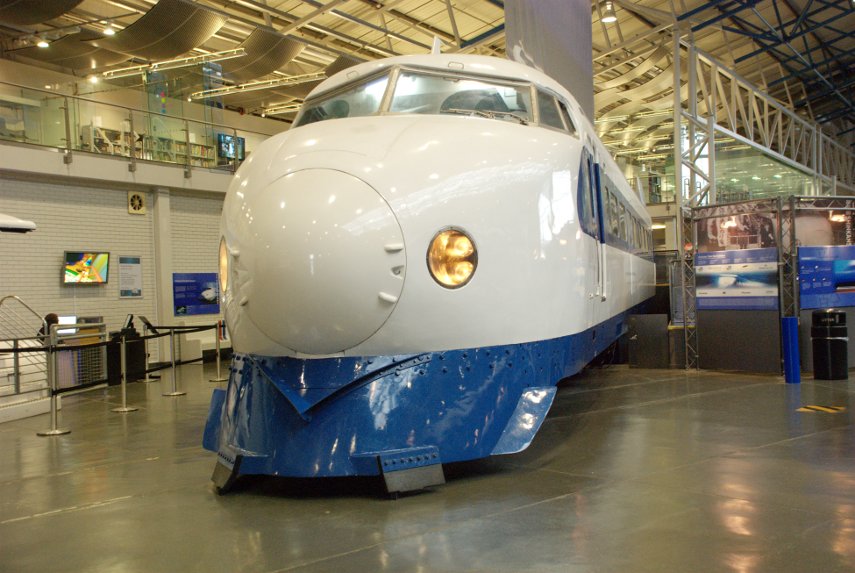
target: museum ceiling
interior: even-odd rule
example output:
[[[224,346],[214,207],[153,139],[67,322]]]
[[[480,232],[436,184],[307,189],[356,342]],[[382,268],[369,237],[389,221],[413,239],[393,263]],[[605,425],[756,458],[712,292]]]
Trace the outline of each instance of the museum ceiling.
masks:
[[[194,2],[187,0],[0,0],[0,38],[4,57],[84,77],[99,76],[99,89],[142,88],[153,76],[169,84],[172,98],[198,98],[202,90],[220,88],[224,106],[241,111],[290,121],[306,93],[324,77],[355,62],[393,55],[427,53],[437,37],[443,42],[443,51],[505,56],[504,7],[500,0],[205,0]],[[735,0],[720,2],[653,0],[592,2],[593,63],[596,117],[619,118],[600,124],[602,136],[616,154],[649,153],[673,137],[673,84],[675,31],[702,51],[850,146],[855,140],[855,0]],[[222,67],[223,85],[213,85],[201,70],[208,60]],[[613,8],[616,21],[604,17],[608,9]]]

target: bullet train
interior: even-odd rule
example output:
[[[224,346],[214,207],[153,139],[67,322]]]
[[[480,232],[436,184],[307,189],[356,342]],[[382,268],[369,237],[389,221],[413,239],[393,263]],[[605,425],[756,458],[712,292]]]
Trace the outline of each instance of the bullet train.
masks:
[[[203,445],[218,455],[212,480],[221,494],[241,475],[261,474],[296,477],[381,476],[390,494],[444,483],[442,464],[517,452],[528,447],[551,406],[558,381],[579,371],[624,332],[628,314],[638,310],[654,293],[650,220],[638,195],[630,188],[571,93],[542,72],[508,60],[472,55],[434,54],[391,58],[359,64],[324,80],[307,98],[291,129],[262,143],[237,171],[224,202],[219,255],[220,292],[235,355],[226,389],[214,390]]]

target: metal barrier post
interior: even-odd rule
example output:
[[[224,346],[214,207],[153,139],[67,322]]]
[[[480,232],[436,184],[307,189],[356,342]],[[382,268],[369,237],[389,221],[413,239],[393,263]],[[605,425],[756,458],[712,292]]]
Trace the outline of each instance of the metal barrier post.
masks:
[[[149,371],[149,363],[148,340],[147,336],[149,332],[148,326],[144,324],[143,327],[143,338],[145,358],[145,378],[141,382],[145,383],[149,383],[159,381],[156,379],[151,377]]]
[[[136,411],[139,409],[135,407],[127,407],[127,400],[126,388],[127,380],[127,362],[126,339],[124,334],[122,334],[120,344],[121,382],[122,407],[113,408],[111,411],[119,413],[124,413]]]
[[[46,362],[46,368],[48,379],[48,386],[51,394],[50,399],[51,429],[37,432],[37,436],[52,436],[69,434],[71,430],[67,428],[58,428],[58,415],[57,410],[58,406],[56,390],[57,390],[57,368],[56,346],[57,342],[56,325],[52,325],[49,340],[49,347],[47,351]]]
[[[20,394],[21,390],[20,369],[20,362],[19,353],[15,352],[13,355],[13,366],[14,386],[14,390],[15,394]],[[17,338],[13,341],[13,350],[17,351],[19,348],[19,342]]]
[[[172,392],[161,394],[164,396],[168,396],[172,397],[177,396],[186,395],[186,392],[181,392],[177,390],[177,376],[175,354],[175,332],[173,328],[170,332],[170,348],[171,362]]]
[[[221,382],[229,380],[227,378],[222,377],[221,370],[221,348],[220,335],[222,327],[222,321],[218,321],[215,336],[216,367],[216,377],[209,380],[211,382]]]

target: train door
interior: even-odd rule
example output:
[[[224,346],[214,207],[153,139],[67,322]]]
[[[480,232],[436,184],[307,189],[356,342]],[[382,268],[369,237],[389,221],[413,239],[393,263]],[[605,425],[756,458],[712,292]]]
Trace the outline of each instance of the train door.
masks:
[[[603,200],[603,186],[602,175],[599,162],[592,162],[592,188],[593,200],[596,206],[598,221],[598,262],[601,269],[600,284],[600,303],[607,301],[608,273],[608,267],[606,257],[606,240],[605,236],[606,228],[605,208]]]

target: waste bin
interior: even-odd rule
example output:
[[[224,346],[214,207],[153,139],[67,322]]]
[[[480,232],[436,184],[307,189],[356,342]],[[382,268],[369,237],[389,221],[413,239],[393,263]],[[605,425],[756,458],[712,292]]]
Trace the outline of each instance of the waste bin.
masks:
[[[811,332],[813,356],[813,371],[815,379],[830,380],[844,380],[848,378],[848,362],[847,358],[848,344],[848,336],[846,324],[846,314],[843,310],[828,309],[813,311]]]

